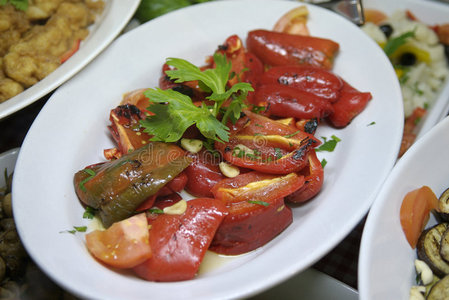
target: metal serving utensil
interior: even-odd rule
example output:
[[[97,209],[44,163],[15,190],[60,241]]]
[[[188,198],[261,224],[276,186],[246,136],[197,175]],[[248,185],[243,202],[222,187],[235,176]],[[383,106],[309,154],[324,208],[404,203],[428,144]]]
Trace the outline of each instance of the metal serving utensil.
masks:
[[[364,15],[363,11],[362,0],[305,0],[301,2],[305,2],[320,6],[331,10],[345,17],[357,25],[363,25],[365,21]]]

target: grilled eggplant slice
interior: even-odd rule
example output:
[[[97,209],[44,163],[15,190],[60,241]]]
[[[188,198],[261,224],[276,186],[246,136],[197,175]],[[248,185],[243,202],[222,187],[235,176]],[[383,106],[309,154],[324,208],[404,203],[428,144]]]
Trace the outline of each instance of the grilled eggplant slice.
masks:
[[[417,248],[417,252],[418,258],[426,262],[432,270],[436,276],[441,278],[448,274],[449,274],[449,264],[441,257],[440,252],[441,239],[444,234],[449,227],[449,223],[440,223],[424,231],[421,235],[418,240]]]
[[[429,300],[446,300],[449,294],[449,275],[447,275],[433,285],[429,292],[426,299]]]
[[[447,222],[449,222],[449,188],[443,192],[439,198],[439,209],[438,216],[440,220]]]
[[[440,250],[440,254],[443,259],[447,262],[449,262],[449,229],[447,229],[444,233],[441,240]]]

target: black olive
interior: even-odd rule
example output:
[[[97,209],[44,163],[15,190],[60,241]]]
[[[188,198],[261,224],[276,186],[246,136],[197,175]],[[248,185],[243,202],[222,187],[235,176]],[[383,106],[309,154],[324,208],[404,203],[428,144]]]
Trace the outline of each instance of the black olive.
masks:
[[[392,26],[388,24],[384,24],[379,27],[380,29],[384,34],[387,38],[389,38],[393,32],[393,28]]]
[[[399,59],[399,64],[405,66],[411,66],[415,64],[417,59],[414,53],[406,52],[401,55]]]

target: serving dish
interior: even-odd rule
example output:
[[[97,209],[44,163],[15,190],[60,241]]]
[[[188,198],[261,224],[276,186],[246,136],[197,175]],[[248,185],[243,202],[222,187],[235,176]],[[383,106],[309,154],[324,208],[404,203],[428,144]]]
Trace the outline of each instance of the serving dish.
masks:
[[[65,82],[89,63],[114,40],[132,17],[141,0],[105,0],[105,7],[101,16],[98,16],[95,24],[91,26],[89,36],[82,42],[79,50],[68,60],[45,78],[16,96],[0,104],[0,120],[25,107],[51,92]]]
[[[364,0],[363,3],[364,9],[376,9],[383,12],[389,16],[398,10],[402,11],[409,10],[422,22],[431,26],[439,24],[448,23],[449,6],[435,1],[407,0],[398,0],[394,1],[382,0]],[[433,127],[437,123],[449,114],[449,78],[447,78],[439,93],[439,94],[435,101],[428,111],[428,113],[422,121],[418,128],[417,139],[421,137]]]
[[[83,209],[74,192],[72,175],[85,166],[103,160],[103,150],[113,145],[107,129],[109,113],[120,101],[123,93],[140,88],[156,86],[166,57],[181,57],[200,65],[229,35],[238,34],[244,40],[249,29],[272,28],[278,18],[299,4],[291,1],[209,1],[173,12],[144,24],[120,37],[93,62],[53,94],[36,119],[23,143],[17,164],[13,185],[14,211],[19,232],[26,248],[38,265],[54,280],[68,290],[84,298],[139,299],[149,297],[171,299],[222,299],[239,298],[257,294],[287,279],[310,266],[342,240],[367,212],[379,188],[395,162],[399,149],[403,126],[403,115],[400,91],[394,72],[388,60],[376,44],[353,24],[342,17],[319,7],[309,6],[310,17],[308,25],[313,35],[330,38],[340,43],[341,49],[333,70],[359,89],[372,92],[373,98],[365,110],[348,127],[339,130],[323,125],[317,133],[318,137],[338,136],[341,140],[334,152],[319,152],[320,159],[326,159],[325,179],[322,191],[313,201],[293,209],[294,223],[267,245],[245,255],[222,260],[193,280],[183,282],[161,283],[147,282],[127,273],[111,270],[95,261],[88,253],[82,232],[74,235],[61,233],[76,226],[88,225],[88,221],[82,219]]]
[[[411,285],[415,283],[415,271],[413,262],[416,257],[416,251],[410,247],[402,230],[399,214],[401,203],[407,192],[425,185],[429,186],[438,197],[448,186],[449,167],[448,169],[449,155],[447,148],[449,144],[449,118],[445,118],[412,146],[397,163],[379,193],[370,211],[365,225],[361,243],[358,278],[360,299],[409,299],[409,292]],[[434,224],[436,219],[431,218],[427,226]]]

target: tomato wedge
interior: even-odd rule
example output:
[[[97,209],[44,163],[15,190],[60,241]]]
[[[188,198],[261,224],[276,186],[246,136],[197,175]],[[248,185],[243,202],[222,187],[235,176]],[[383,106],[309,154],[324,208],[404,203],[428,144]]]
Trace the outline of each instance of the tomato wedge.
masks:
[[[86,234],[86,242],[88,250],[98,259],[108,265],[117,268],[131,268],[143,262],[152,256],[152,252],[149,243],[149,235],[147,219],[144,213],[142,213],[116,223],[104,231],[96,230]]]
[[[208,198],[197,198],[187,202],[187,208],[185,212],[181,214],[160,214],[155,220],[151,221],[150,238],[150,244],[153,254],[151,258],[133,268],[137,275],[149,281],[164,281],[162,282],[189,280],[194,277],[218,227],[228,211],[222,202]]]
[[[407,193],[403,200],[400,210],[400,221],[407,240],[413,249],[415,248],[420,235],[424,228],[430,216],[430,211],[438,209],[438,199],[432,190],[427,186],[423,186],[408,193]]]

